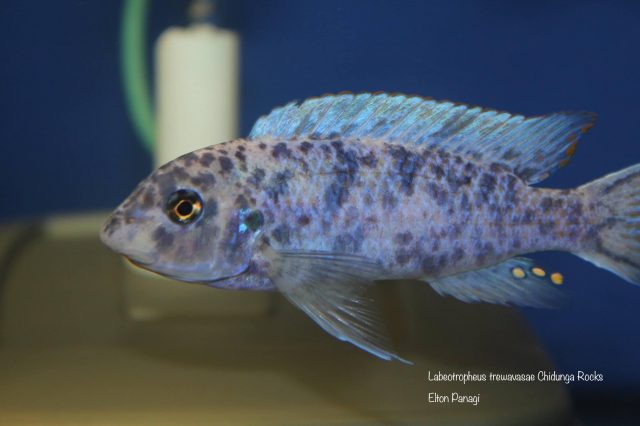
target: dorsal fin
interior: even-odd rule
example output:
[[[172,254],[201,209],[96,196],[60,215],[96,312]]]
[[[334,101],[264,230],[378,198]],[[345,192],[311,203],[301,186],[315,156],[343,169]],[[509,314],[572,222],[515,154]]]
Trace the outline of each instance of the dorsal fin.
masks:
[[[250,138],[268,137],[286,139],[322,138],[372,138],[400,144],[423,145],[435,149],[440,149],[489,163],[497,163],[512,171],[528,183],[536,183],[546,178],[558,168],[565,165],[573,154],[579,136],[594,124],[595,114],[586,112],[565,112],[527,118],[523,116],[443,101],[437,101],[420,97],[397,94],[374,93],[329,95],[309,99],[299,104],[295,102],[273,110],[269,115],[261,117],[255,124],[250,134]]]

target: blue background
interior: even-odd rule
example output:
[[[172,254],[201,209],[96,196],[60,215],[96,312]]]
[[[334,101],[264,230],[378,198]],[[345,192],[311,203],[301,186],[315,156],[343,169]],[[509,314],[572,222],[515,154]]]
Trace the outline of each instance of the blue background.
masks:
[[[583,139],[571,164],[543,183],[549,187],[572,187],[640,161],[640,131],[638,126],[640,89],[640,2],[542,1],[408,1],[356,0],[294,1],[231,1],[220,6],[221,23],[242,32],[242,133],[247,134],[255,118],[290,100],[342,90],[407,92],[527,114],[567,110],[591,110],[599,113],[598,125]],[[136,138],[127,117],[121,87],[118,51],[120,1],[30,2],[7,0],[0,2],[0,93],[0,221],[40,216],[50,213],[113,208],[150,170],[151,160]],[[605,381],[585,390],[627,390],[640,388],[639,289],[569,254],[554,253],[539,256],[546,267],[563,272],[573,294],[571,307],[556,311],[524,311],[561,371],[596,370],[605,374]],[[149,45],[167,25],[184,24],[187,1],[153,1],[149,33]]]

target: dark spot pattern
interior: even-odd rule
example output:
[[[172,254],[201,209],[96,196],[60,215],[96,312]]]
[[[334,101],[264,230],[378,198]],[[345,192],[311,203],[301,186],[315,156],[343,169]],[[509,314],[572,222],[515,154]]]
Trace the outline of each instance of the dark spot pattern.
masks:
[[[203,190],[208,190],[214,187],[216,181],[215,176],[211,173],[204,172],[200,172],[197,176],[191,178],[190,181],[194,186],[198,187]]]
[[[476,257],[478,264],[483,264],[486,259],[492,258],[495,254],[495,248],[493,244],[489,241],[477,241],[474,246],[476,253]]]
[[[457,173],[455,169],[450,169],[446,174],[446,181],[449,186],[449,189],[452,194],[454,194],[462,187],[469,186],[471,182],[471,177],[466,174],[461,174]]]
[[[301,152],[306,155],[313,147],[313,145],[311,142],[307,141],[303,141],[298,147]]]
[[[185,167],[190,167],[194,163],[198,161],[199,160],[198,156],[194,152],[190,152],[179,157],[176,161],[177,162],[181,162],[183,163]]]
[[[504,196],[504,202],[510,206],[514,206],[519,203],[519,199],[518,194],[516,189],[516,185],[518,180],[513,174],[507,174],[505,180],[506,178],[506,186]]]
[[[523,224],[531,224],[533,221],[535,217],[535,213],[533,209],[529,207],[527,207],[524,212],[524,213],[521,218],[520,223]]]
[[[323,197],[326,210],[331,213],[335,212],[348,200],[349,194],[348,189],[342,184],[340,182],[334,181],[328,185],[324,193]]]
[[[354,150],[345,150],[344,145],[342,141],[333,141],[331,144],[335,150],[336,154],[336,159],[338,163],[336,166],[336,170],[341,177],[345,182],[348,185],[352,184],[355,180],[359,169],[359,165],[356,154]]]
[[[360,163],[364,166],[370,168],[374,168],[377,166],[378,160],[376,156],[373,151],[369,151],[369,153],[365,155],[360,158]]]
[[[277,159],[280,158],[286,158],[290,157],[292,152],[291,151],[288,147],[286,143],[282,142],[278,142],[272,149],[272,156]]]
[[[297,223],[301,226],[304,226],[309,225],[309,224],[311,220],[309,216],[305,214],[302,214],[302,215],[298,217]]]
[[[218,204],[216,200],[212,198],[208,198],[205,204],[205,210],[206,214],[210,217],[215,217],[218,213]]]
[[[579,200],[574,201],[569,209],[567,220],[568,224],[577,224],[581,223],[583,216],[583,203]]]
[[[290,170],[286,169],[283,171],[276,173],[270,183],[265,189],[266,192],[270,198],[276,203],[278,202],[280,196],[288,194],[289,180],[293,177],[293,173]]]
[[[461,261],[464,257],[465,252],[463,248],[459,247],[455,247],[451,256],[451,261],[453,262],[457,262]]]
[[[249,207],[249,204],[245,196],[241,194],[237,196],[235,200],[234,205],[239,208],[245,208]]]
[[[174,240],[174,235],[166,230],[164,226],[158,226],[154,231],[152,235],[152,239],[158,246],[162,247],[166,247],[171,246]]]
[[[140,208],[147,210],[154,206],[155,204],[156,198],[152,189],[147,189],[149,190],[145,191],[144,195],[140,204]]]
[[[460,211],[464,212],[465,211],[469,211],[470,207],[469,197],[468,196],[466,192],[463,192],[460,198]]]
[[[351,150],[344,151],[343,144],[341,141],[332,141],[331,144],[335,151],[337,163],[334,167],[335,175],[334,181],[329,184],[325,190],[323,197],[326,209],[329,213],[333,213],[339,209],[348,199],[350,194],[350,188],[356,180],[359,167],[355,152]],[[330,153],[331,148],[325,144],[320,146],[322,150]]]
[[[420,171],[424,164],[422,157],[412,152],[407,150],[402,146],[398,146],[392,145],[390,150],[391,155],[394,160],[394,165],[400,180],[400,186],[402,191],[407,195],[413,195],[414,176]]]
[[[503,171],[503,167],[497,163],[492,163],[489,168],[489,169],[491,172],[496,174],[501,172]]]
[[[394,238],[394,242],[397,244],[401,245],[405,245],[409,243],[413,240],[413,234],[408,231],[404,231],[406,232],[397,233]]]
[[[439,164],[435,163],[431,163],[430,166],[431,171],[435,176],[438,180],[443,178],[445,174],[444,170]]]
[[[266,174],[264,170],[261,168],[256,168],[251,174],[247,181],[248,183],[256,188],[259,188]]]
[[[364,195],[364,199],[363,200],[365,205],[368,206],[372,205],[373,203],[373,199],[372,195],[368,192]]]
[[[450,223],[448,226],[448,235],[453,238],[457,238],[461,236],[463,228],[462,224],[458,223]]]
[[[200,156],[199,164],[200,163],[203,167],[208,168],[215,159],[214,155],[208,152],[206,152]]]
[[[230,172],[234,167],[233,163],[231,159],[225,156],[221,156],[219,159],[220,166],[223,174],[226,173]]]
[[[395,260],[398,264],[399,266],[403,266],[410,262],[414,256],[412,252],[409,250],[405,248],[399,248],[395,253]]]
[[[382,202],[383,208],[387,210],[391,210],[395,209],[398,204],[398,200],[396,196],[390,191],[385,191],[383,194],[382,198]]]
[[[274,228],[271,234],[272,238],[279,243],[284,244],[290,244],[290,230],[288,224],[281,224]]]
[[[362,244],[364,240],[364,233],[362,227],[358,226],[352,233],[347,233],[339,234],[335,239],[333,246],[333,251],[339,253],[356,253],[360,251]]]
[[[189,179],[190,176],[185,169],[186,168],[176,165],[171,169],[171,171],[170,172],[175,180],[179,180],[180,181]]]
[[[552,220],[541,220],[538,224],[538,228],[539,232],[541,235],[545,235],[550,233],[554,230],[556,223]]]
[[[485,172],[480,176],[479,186],[483,201],[486,202],[490,199],[490,197],[494,192],[496,188],[496,178],[494,174]]]
[[[109,236],[111,236],[121,224],[121,220],[119,216],[117,215],[113,215],[108,222],[104,225],[103,232],[104,232]]]
[[[550,197],[544,197],[541,202],[540,204],[540,208],[541,208],[544,213],[545,211],[545,213],[549,211],[553,205],[553,199]]]
[[[423,273],[427,276],[434,274],[438,271],[438,257],[431,255],[425,255],[421,263],[421,268]]]
[[[438,206],[443,206],[447,203],[448,197],[448,193],[442,188],[434,182],[429,182],[426,187],[427,192],[436,202]]]
[[[512,148],[508,148],[503,154],[501,158],[502,159],[506,161],[509,161],[514,159],[520,155],[519,152],[518,152]]]

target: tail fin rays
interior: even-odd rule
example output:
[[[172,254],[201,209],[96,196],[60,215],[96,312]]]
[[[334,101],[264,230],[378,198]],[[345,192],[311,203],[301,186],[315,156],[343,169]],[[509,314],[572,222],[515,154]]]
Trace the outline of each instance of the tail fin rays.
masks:
[[[640,163],[606,176],[581,187],[589,197],[599,201],[603,204],[606,215],[600,224],[596,226],[593,244],[588,250],[576,254],[600,267],[608,270],[633,283],[640,285]]]

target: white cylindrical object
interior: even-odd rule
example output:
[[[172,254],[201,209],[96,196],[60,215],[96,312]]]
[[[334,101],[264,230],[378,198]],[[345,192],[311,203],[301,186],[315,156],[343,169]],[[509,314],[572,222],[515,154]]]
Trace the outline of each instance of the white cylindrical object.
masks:
[[[156,48],[156,101],[157,143],[155,157],[156,165],[161,165],[181,155],[199,148],[233,139],[237,136],[238,88],[238,59],[239,38],[234,32],[223,30],[207,24],[200,24],[185,28],[170,28],[163,33],[158,40]]]

